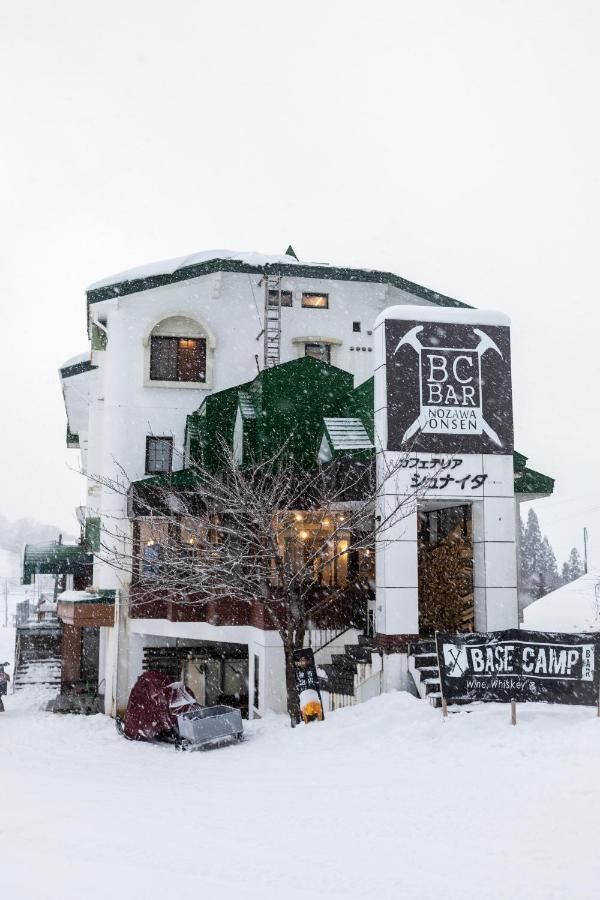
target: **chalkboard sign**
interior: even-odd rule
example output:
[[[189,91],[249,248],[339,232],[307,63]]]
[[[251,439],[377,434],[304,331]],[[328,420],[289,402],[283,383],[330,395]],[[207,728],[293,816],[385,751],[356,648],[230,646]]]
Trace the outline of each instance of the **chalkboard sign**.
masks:
[[[296,686],[298,694],[301,718],[306,723],[312,721],[325,719],[319,685],[319,681],[312,649],[306,648],[294,651],[294,667]]]
[[[598,702],[599,678],[597,661],[600,644],[598,636],[590,634],[563,634],[527,631],[513,629],[499,632],[460,634],[436,633],[436,644],[440,673],[442,696],[447,701],[460,700],[508,702],[512,701],[525,702],[538,701],[566,704],[593,705]]]

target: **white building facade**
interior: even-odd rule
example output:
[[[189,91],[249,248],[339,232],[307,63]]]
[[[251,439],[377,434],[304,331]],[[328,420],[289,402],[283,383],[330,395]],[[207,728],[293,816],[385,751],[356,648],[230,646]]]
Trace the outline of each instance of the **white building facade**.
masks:
[[[374,375],[374,326],[385,308],[403,306],[455,310],[466,309],[465,305],[389,273],[301,263],[292,255],[277,257],[217,250],[125,272],[92,285],[87,292],[88,329],[92,350],[63,364],[60,372],[68,419],[68,446],[79,449],[87,480],[86,531],[94,556],[93,587],[98,597],[115,600],[114,625],[100,628],[99,680],[103,686],[106,713],[114,715],[123,709],[149,649],[206,642],[229,643],[247,649],[247,663],[242,676],[248,685],[250,715],[286,708],[283,656],[277,632],[257,627],[130,617],[128,599],[132,574],[102,562],[113,543],[132,537],[126,499],[104,482],[122,479],[132,482],[182,466],[187,417],[198,409],[207,395],[250,381],[265,367],[312,355],[353,375],[355,388]],[[511,505],[511,584],[510,615],[476,599],[478,629],[517,624],[514,491],[503,499]],[[389,606],[378,613],[380,632],[389,632],[396,612]],[[390,687],[404,686],[396,661],[386,684]],[[505,483],[513,483],[512,455],[503,457]],[[411,590],[416,591],[415,554],[411,549],[410,572]],[[527,499],[549,492],[546,484],[528,491]],[[419,633],[413,610],[410,626],[401,625],[407,634]],[[476,544],[481,530],[492,526],[474,523]],[[236,691],[236,676],[230,672],[231,687],[225,694]],[[336,649],[335,639],[323,658]]]

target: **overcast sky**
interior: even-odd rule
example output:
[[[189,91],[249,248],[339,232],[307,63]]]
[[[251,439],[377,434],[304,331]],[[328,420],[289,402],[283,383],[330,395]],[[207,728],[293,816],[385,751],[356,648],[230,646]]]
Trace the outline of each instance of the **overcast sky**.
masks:
[[[600,4],[591,0],[382,2],[253,0],[207,1],[0,1],[0,203],[1,378],[0,511],[12,518],[29,515],[76,532],[72,508],[84,498],[75,452],[65,450],[65,415],[56,369],[67,358],[86,349],[84,287],[98,278],[145,262],[218,247],[279,253],[291,242],[302,259],[386,269],[479,307],[502,309],[512,317],[516,447],[528,456],[530,466],[557,478],[555,497],[535,503],[542,525],[562,559],[589,525],[593,559],[600,566],[599,416],[598,289]]]

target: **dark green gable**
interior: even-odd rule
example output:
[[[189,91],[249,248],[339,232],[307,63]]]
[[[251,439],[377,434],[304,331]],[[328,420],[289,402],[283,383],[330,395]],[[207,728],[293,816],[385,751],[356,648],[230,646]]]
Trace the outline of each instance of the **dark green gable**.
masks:
[[[244,460],[267,460],[277,454],[284,445],[287,458],[301,471],[315,466],[323,430],[323,417],[344,415],[349,395],[353,394],[353,378],[351,374],[310,357],[303,357],[276,367],[264,370],[251,382],[212,395],[206,398],[198,412],[188,417],[186,429],[187,463],[197,462],[212,470],[219,466],[219,446],[223,440],[232,447],[236,420],[240,416],[244,442]]]

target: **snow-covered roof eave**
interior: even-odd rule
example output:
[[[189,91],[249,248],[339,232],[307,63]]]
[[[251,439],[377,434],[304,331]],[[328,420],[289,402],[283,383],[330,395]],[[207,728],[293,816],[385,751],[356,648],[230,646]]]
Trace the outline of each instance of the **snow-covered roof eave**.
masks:
[[[282,255],[271,255],[225,250],[211,250],[177,258],[152,263],[122,272],[94,282],[87,290],[87,301],[89,305],[161,287],[172,283],[195,278],[222,271],[240,274],[263,274],[271,272],[289,277],[295,276],[307,279],[320,279],[378,284],[392,286],[421,299],[424,303],[442,307],[471,308],[466,304],[389,272],[372,269],[363,269],[300,261],[289,253]]]
[[[243,251],[221,250],[217,249],[195,253],[190,255],[158,261],[129,269],[97,281],[88,286],[87,290],[92,291],[129,281],[148,278],[159,275],[171,275],[180,270],[214,260],[233,260],[255,266],[261,266],[278,264],[301,265],[298,260],[289,255],[270,255],[260,254],[253,251]],[[310,263],[307,265],[327,265],[320,263]]]

